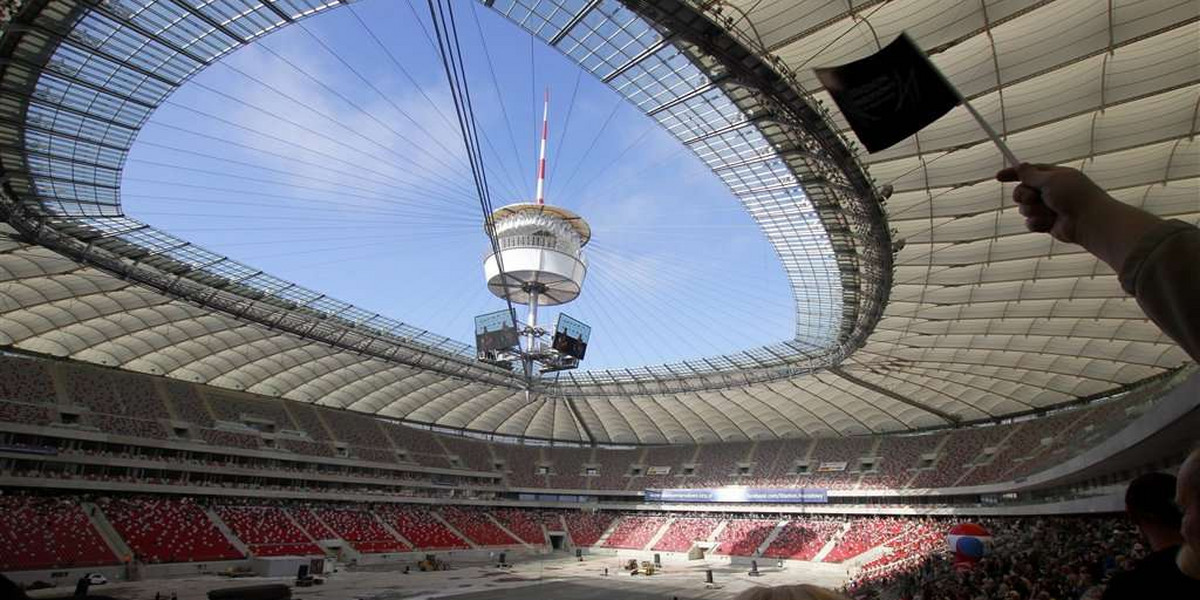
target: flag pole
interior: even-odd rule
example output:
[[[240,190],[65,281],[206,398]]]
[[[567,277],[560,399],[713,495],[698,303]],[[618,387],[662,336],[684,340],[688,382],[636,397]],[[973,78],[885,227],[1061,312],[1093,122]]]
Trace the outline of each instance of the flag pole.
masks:
[[[960,99],[962,104],[983,129],[992,142],[997,146],[1005,158],[1013,167],[1020,166],[1020,161],[998,134],[984,118],[970,103],[966,98],[960,95]]]

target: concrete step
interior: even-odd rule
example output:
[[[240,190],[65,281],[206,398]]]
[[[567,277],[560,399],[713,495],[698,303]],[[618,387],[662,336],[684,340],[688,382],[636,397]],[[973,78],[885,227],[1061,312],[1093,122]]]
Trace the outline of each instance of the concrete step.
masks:
[[[239,539],[232,531],[227,524],[223,522],[212,507],[204,508],[204,512],[217,528],[237,550],[247,557],[251,556],[248,546]]]
[[[462,532],[455,527],[448,521],[441,516],[438,512],[431,510],[430,513],[434,519],[440,522],[452,532],[461,539],[473,549],[479,548],[479,545],[477,544]]]
[[[372,511],[371,514],[375,519],[384,529],[386,531],[397,539],[401,541],[409,547],[415,550],[417,547],[409,540],[402,535],[389,523],[377,514]]]
[[[485,512],[485,516],[494,524],[503,531],[510,537],[528,549],[533,549],[534,546],[526,542],[506,527],[497,519],[489,513]],[[544,543],[545,538],[543,538],[543,545]]]
[[[830,538],[812,559],[813,562],[822,562],[825,557],[829,554],[850,528],[850,523],[846,521],[843,525],[841,530]]]
[[[131,549],[97,505],[91,502],[80,502],[80,506],[84,513],[118,560],[122,561],[125,557],[132,557],[133,553]]]
[[[780,520],[756,550],[753,555],[755,557],[761,557],[763,554],[770,546],[788,522],[787,520]]]
[[[676,520],[674,517],[670,517],[655,533],[643,548],[643,550],[650,550],[658,543]]]
[[[594,546],[602,546],[616,529],[624,518],[624,517],[619,516],[613,520],[609,527],[605,530],[597,540]]]

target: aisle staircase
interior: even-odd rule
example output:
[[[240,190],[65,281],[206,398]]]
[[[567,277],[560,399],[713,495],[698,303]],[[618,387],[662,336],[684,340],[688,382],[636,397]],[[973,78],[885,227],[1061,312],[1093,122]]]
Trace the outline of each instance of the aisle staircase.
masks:
[[[763,554],[770,546],[789,521],[787,519],[778,521],[772,530],[751,556],[756,557],[761,557]]]
[[[80,502],[79,504],[84,513],[118,560],[121,560],[125,557],[132,557],[133,553],[131,549],[97,505],[92,502]]]
[[[660,527],[650,539],[646,545],[641,550],[651,550],[664,536],[671,526],[677,519],[674,517],[670,517]]]
[[[204,507],[204,512],[210,520],[227,539],[233,547],[234,547],[246,557],[250,557],[251,553],[248,546],[240,540],[216,513],[212,507]]]
[[[846,521],[843,525],[841,530],[833,535],[813,558],[812,562],[823,562],[823,560],[837,545],[849,530],[851,526],[850,522]]]
[[[508,536],[527,549],[533,549],[533,545],[525,541],[510,530],[489,512],[485,512],[484,514],[488,519]],[[543,526],[543,540],[545,540],[544,525]]]
[[[439,512],[431,510],[429,513],[432,517],[443,524],[444,526],[461,539],[473,549],[478,549],[479,545],[461,531],[452,525],[450,522],[443,518]]]

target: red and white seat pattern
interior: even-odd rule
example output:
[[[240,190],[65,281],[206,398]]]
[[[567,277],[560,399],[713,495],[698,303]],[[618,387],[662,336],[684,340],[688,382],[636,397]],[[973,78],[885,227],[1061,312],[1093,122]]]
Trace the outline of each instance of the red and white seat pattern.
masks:
[[[546,544],[546,537],[542,529],[540,516],[535,512],[511,509],[497,509],[491,511],[491,515],[510,532],[527,543],[534,544]]]
[[[734,519],[729,522],[718,538],[718,544],[714,553],[737,556],[753,556],[759,547],[763,544],[777,524],[779,520],[749,519]]]
[[[850,521],[850,527],[824,559],[824,562],[838,563],[854,557],[875,547],[879,546],[901,534],[905,528],[905,520],[890,518],[860,518]]]
[[[375,511],[381,518],[418,549],[461,549],[470,548],[469,544],[448,528],[428,510],[413,508],[395,508],[385,507]]]
[[[571,511],[563,515],[568,532],[573,543],[577,546],[585,547],[595,545],[602,535],[612,524],[616,516],[610,513],[594,513],[579,511]]]
[[[654,544],[652,550],[668,552],[685,552],[689,550],[693,542],[698,540],[702,541],[707,539],[720,522],[718,519],[706,518],[677,518],[668,527],[659,541]]]
[[[348,509],[319,509],[312,512],[339,537],[347,541],[360,553],[385,553],[404,552],[412,549],[396,538],[383,527],[373,514],[367,511]]]
[[[843,525],[838,521],[810,520],[794,520],[788,522],[782,529],[763,554],[765,557],[810,561],[819,553],[822,548]]]
[[[268,506],[218,506],[215,510],[220,518],[227,524],[237,537],[249,547],[251,554],[258,556],[324,556],[323,550],[279,508]]]
[[[296,508],[288,510],[290,514],[307,534],[314,540],[333,540],[338,538],[338,535],[317,517],[312,510],[305,508]]]
[[[209,518],[202,508],[189,499],[134,498],[130,499],[100,499],[99,505],[108,519],[140,560],[150,563],[191,562],[238,559],[243,557]]]
[[[119,561],[93,526],[78,504],[70,500],[50,498],[15,496],[0,496],[0,571],[84,567],[113,564]]]
[[[447,506],[441,509],[441,514],[452,526],[479,546],[511,546],[519,542],[510,536],[488,518],[484,512],[478,509]]]
[[[667,519],[663,517],[628,515],[623,517],[613,532],[602,545],[607,547],[639,549],[643,548],[650,542],[654,535]]]

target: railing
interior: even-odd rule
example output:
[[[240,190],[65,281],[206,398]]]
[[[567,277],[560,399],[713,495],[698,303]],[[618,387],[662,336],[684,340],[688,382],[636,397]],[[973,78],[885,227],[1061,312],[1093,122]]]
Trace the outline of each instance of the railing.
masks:
[[[578,244],[552,236],[538,235],[512,235],[498,237],[498,246],[501,251],[510,249],[523,248],[537,248],[557,251],[579,259],[582,262],[586,263]],[[490,257],[495,253],[489,247],[483,254],[484,259]]]

